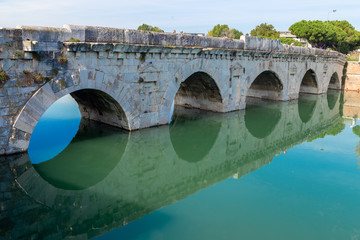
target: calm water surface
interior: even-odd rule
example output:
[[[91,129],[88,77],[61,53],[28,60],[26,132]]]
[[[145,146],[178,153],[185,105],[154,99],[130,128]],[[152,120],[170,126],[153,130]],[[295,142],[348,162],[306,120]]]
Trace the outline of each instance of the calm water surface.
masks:
[[[1,196],[0,237],[18,239],[39,238],[62,239],[67,237],[111,239],[360,239],[360,170],[359,166],[360,142],[360,128],[356,124],[358,107],[344,105],[344,98],[338,91],[327,95],[304,95],[297,101],[282,103],[264,102],[250,104],[246,111],[218,114],[176,107],[172,124],[129,133],[95,122],[69,117],[60,121],[46,116],[38,125],[32,137],[29,153],[1,158],[0,170],[3,174],[0,180]]]

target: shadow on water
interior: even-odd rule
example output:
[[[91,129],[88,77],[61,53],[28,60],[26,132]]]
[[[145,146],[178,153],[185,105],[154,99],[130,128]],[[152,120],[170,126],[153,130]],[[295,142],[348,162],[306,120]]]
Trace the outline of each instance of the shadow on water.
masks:
[[[239,111],[226,114],[204,113],[197,110],[177,109],[175,121],[170,125],[126,133],[95,122],[82,122],[79,132],[69,146],[55,158],[41,164],[31,164],[28,154],[18,155],[1,158],[0,171],[3,175],[0,179],[0,185],[5,194],[0,194],[1,212],[0,227],[7,230],[0,233],[4,238],[19,239],[29,236],[40,238],[56,235],[59,239],[85,236],[89,238],[102,235],[116,228],[121,227],[163,207],[174,203],[231,177],[239,178],[269,164],[275,156],[294,146],[326,132],[339,122],[339,109],[329,110],[325,94],[319,98],[311,120],[306,124],[300,119],[297,101],[282,103],[250,106],[246,111]],[[160,216],[160,228],[173,221],[172,216]],[[138,237],[136,233],[129,231],[127,237]],[[156,228],[148,222],[142,228]]]
[[[213,146],[218,136],[221,126],[221,119],[213,117],[219,115],[218,114],[195,109],[187,109],[180,106],[176,106],[174,111],[173,120],[170,126],[169,131],[172,145],[178,156],[189,163],[201,161],[209,152]]]
[[[128,133],[124,131],[119,132],[119,129],[102,124],[89,120],[82,119],[80,125],[79,130],[72,142],[67,147],[67,148],[58,155],[50,160],[34,165],[35,170],[49,183],[58,188],[72,190],[78,190],[87,188],[99,182],[107,176],[114,168],[118,163],[124,153],[128,139]]]

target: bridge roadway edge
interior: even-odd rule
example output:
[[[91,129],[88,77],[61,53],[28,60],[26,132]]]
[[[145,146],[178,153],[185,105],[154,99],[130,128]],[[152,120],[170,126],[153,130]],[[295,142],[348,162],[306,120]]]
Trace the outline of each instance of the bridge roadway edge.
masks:
[[[171,106],[182,82],[194,73],[205,72],[216,84],[221,96],[221,103],[206,99],[188,99],[196,107],[221,112],[233,111],[245,108],[248,90],[258,75],[265,71],[276,73],[282,83],[283,91],[276,96],[276,100],[285,101],[298,98],[302,78],[309,69],[313,70],[319,80],[317,94],[325,93],[334,72],[341,80],[345,56],[336,52],[283,45],[277,40],[243,36],[238,40],[175,34],[146,32],[133,30],[65,25],[64,28],[53,28],[20,26],[15,29],[0,29],[0,69],[6,76],[0,83],[0,155],[26,151],[30,140],[31,134],[41,116],[51,104],[63,96],[88,89],[97,90],[103,102],[112,103],[110,99],[115,99],[119,106],[111,107],[105,117],[98,115],[96,109],[87,108],[82,114],[92,119],[131,130],[166,124],[169,119]],[[120,120],[113,120],[114,112]],[[86,108],[86,99],[82,99],[84,104]]]

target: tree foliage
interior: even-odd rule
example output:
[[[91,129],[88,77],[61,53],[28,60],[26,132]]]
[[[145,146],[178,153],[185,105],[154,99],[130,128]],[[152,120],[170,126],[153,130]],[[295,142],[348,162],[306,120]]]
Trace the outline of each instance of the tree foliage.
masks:
[[[352,130],[354,134],[360,137],[360,126],[358,125],[354,127],[353,126]]]
[[[338,123],[331,128],[325,132],[318,135],[307,140],[307,142],[311,142],[319,138],[323,138],[329,135],[334,136],[335,136],[342,132],[345,128],[344,119],[341,119]]]
[[[238,29],[230,29],[228,25],[224,24],[223,25],[217,24],[218,25],[214,26],[212,30],[208,32],[207,36],[218,37],[223,37],[225,36],[229,38],[236,39],[240,39],[240,36],[244,34],[242,32],[237,30]]]
[[[360,32],[356,31],[354,27],[350,23],[346,21],[318,21],[320,20],[310,21],[303,20],[292,25],[289,29],[292,33],[298,37],[307,39],[313,46],[320,48],[332,48],[343,53],[347,53],[355,48],[360,42]]]
[[[256,26],[255,29],[251,30],[250,35],[253,36],[258,37],[273,38],[278,39],[280,36],[280,32],[275,29],[273,25],[265,23],[261,23],[261,24]]]
[[[152,25],[142,24],[143,25],[139,26],[137,30],[150,31],[159,32],[163,32],[163,30],[158,27],[154,26],[156,27],[150,26]]]

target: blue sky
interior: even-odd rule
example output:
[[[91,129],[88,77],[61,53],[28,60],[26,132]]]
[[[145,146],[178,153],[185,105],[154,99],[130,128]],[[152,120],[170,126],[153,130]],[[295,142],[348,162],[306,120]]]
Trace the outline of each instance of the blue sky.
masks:
[[[0,27],[14,27],[18,25],[31,25],[60,27],[64,24],[103,26],[134,29],[143,23],[158,26],[166,31],[174,30],[188,32],[207,32],[216,24],[227,24],[231,27],[247,33],[257,25],[264,22],[273,24],[277,30],[287,30],[292,23],[302,20],[328,20],[347,20],[360,31],[360,0],[334,0],[320,1],[306,0],[298,1],[272,0],[245,1],[237,0],[185,0],[181,1],[161,0],[129,0],[125,1],[107,0],[98,1],[88,0],[61,0],[57,1],[41,0],[0,0]],[[333,9],[337,10],[334,14]]]

